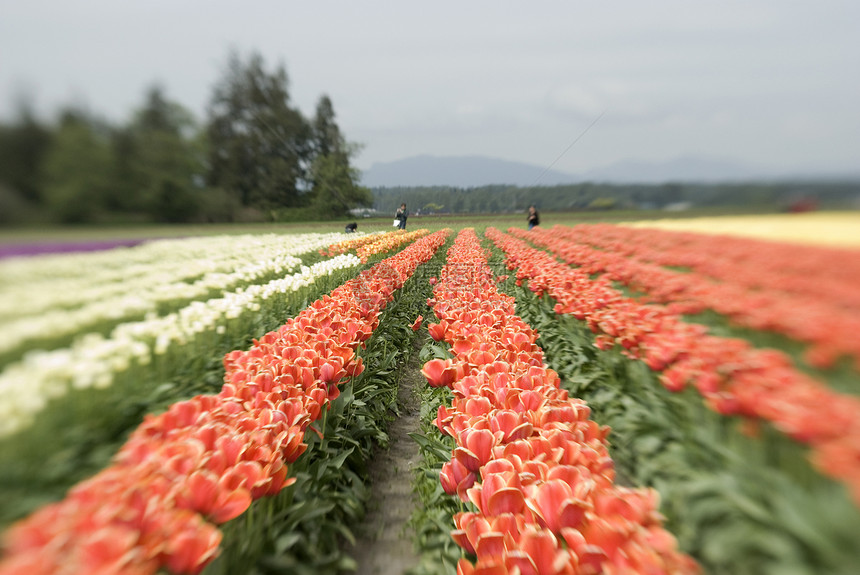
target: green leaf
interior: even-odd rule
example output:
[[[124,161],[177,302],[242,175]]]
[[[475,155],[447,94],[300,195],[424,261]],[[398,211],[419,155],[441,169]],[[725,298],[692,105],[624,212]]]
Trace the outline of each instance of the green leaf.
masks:
[[[650,436],[639,437],[635,443],[635,449],[643,455],[649,455],[660,451],[663,441],[661,437],[654,435],[648,435]]]
[[[332,460],[329,461],[329,465],[337,469],[339,469],[343,466],[344,462],[349,455],[354,451],[354,447],[346,451],[345,451]]]
[[[277,554],[282,554],[304,538],[301,533],[293,532],[289,533],[286,533],[280,536],[275,539],[275,549]]]
[[[332,502],[321,503],[311,500],[296,503],[278,513],[277,516],[284,521],[286,525],[296,525],[308,520],[323,516],[331,511],[336,505]]]
[[[356,545],[356,539],[354,535],[350,529],[346,525],[341,522],[333,523],[333,527],[352,545]]]

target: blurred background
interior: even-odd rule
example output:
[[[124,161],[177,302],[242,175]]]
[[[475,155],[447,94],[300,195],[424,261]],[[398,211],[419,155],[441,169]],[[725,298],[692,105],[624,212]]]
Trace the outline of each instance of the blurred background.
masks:
[[[860,43],[853,24],[860,19],[860,6],[844,0],[821,3],[656,1],[646,5],[628,0],[608,6],[581,2],[548,2],[538,7],[514,2],[438,2],[430,6],[392,6],[385,2],[341,3],[256,2],[252,8],[231,2],[117,4],[106,0],[20,3],[0,2],[0,226],[9,227],[57,225],[306,221],[392,214],[404,200],[415,214],[523,213],[532,202],[542,210],[611,214],[657,211],[680,215],[693,209],[775,211],[857,208],[860,201],[860,75]]]

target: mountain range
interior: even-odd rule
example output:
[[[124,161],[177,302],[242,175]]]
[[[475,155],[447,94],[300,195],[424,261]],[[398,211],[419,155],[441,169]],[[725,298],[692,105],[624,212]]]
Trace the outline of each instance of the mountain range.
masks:
[[[371,187],[422,186],[444,185],[467,188],[493,184],[506,184],[519,186],[550,185],[585,182],[630,183],[693,182],[722,182],[764,180],[837,178],[860,179],[860,174],[782,174],[735,160],[695,156],[686,156],[660,162],[627,160],[577,174],[572,174],[527,163],[480,156],[442,156],[420,155],[393,161],[375,163],[362,173],[362,184]]]

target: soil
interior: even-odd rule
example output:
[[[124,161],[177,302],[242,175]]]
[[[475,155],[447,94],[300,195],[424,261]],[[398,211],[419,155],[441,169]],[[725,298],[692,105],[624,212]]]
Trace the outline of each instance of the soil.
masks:
[[[388,430],[390,440],[389,449],[378,449],[371,463],[372,494],[365,520],[356,531],[357,541],[351,554],[358,564],[356,575],[401,575],[418,563],[418,558],[413,549],[413,534],[407,523],[417,504],[413,496],[412,485],[413,471],[420,462],[419,448],[417,443],[409,437],[409,433],[420,431],[420,400],[415,392],[424,382],[416,349],[407,363],[398,390],[398,407],[401,415],[390,424]]]

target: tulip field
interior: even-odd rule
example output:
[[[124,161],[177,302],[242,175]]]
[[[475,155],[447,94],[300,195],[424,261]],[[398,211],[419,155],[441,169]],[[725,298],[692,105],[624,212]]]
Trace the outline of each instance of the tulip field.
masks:
[[[502,229],[496,227],[359,233],[251,234],[155,240],[101,251],[0,259],[0,575],[365,573],[458,574],[854,574],[860,561],[860,254],[850,248],[602,223]],[[397,504],[374,495],[383,480],[410,493],[407,524],[400,529],[407,559],[389,560],[372,516]],[[379,456],[394,445],[410,444],[415,459],[378,468]],[[414,430],[395,434],[392,423],[406,415],[405,384],[417,406]]]

